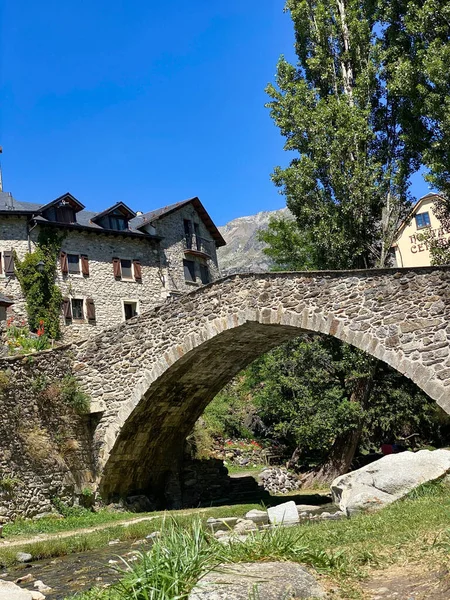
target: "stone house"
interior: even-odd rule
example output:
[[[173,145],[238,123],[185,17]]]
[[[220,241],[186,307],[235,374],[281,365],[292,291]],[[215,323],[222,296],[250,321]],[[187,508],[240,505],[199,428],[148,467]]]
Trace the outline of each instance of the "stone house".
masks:
[[[56,228],[62,235],[61,250],[57,267],[57,282],[64,298],[61,314],[63,337],[67,340],[85,336],[116,324],[152,308],[168,297],[190,291],[195,287],[215,280],[219,274],[216,248],[225,245],[224,240],[198,198],[193,198],[146,213],[135,212],[123,203],[119,202],[99,213],[88,211],[80,201],[68,193],[44,205],[19,202],[8,193],[0,192],[0,294],[15,302],[7,312],[22,318],[26,318],[25,301],[15,273],[14,260],[21,260],[37,247],[39,234],[45,228]]]

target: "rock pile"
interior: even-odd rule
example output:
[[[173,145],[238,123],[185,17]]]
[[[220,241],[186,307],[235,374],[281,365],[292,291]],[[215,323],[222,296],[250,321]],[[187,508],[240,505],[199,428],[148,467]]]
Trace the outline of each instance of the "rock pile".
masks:
[[[271,467],[263,470],[259,476],[259,480],[266,491],[277,494],[278,493],[287,493],[300,488],[301,484],[299,478],[295,475],[291,473],[284,467]]]

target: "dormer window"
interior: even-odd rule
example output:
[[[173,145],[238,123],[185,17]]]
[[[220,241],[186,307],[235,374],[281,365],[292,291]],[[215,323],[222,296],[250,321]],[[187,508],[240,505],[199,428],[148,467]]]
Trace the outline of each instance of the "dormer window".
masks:
[[[75,212],[71,205],[65,201],[61,201],[55,208],[55,214],[57,222],[66,223],[75,223],[76,221]]]
[[[66,194],[46,205],[42,209],[42,215],[47,221],[65,224],[73,224],[77,222],[76,215],[79,212],[85,207],[79,201],[70,194]]]
[[[137,215],[122,202],[120,202],[115,205],[96,215],[92,220],[95,223],[101,227],[108,230],[123,231],[127,231],[129,228],[129,220]]]
[[[110,227],[108,228],[121,231],[129,229],[128,228],[128,221],[123,215],[117,214],[113,214],[109,216],[109,223]]]

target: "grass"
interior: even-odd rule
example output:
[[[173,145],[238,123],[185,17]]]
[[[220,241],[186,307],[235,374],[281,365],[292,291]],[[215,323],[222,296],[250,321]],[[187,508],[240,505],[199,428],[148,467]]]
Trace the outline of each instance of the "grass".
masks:
[[[426,560],[432,569],[446,561],[450,546],[450,489],[444,484],[428,484],[420,488],[408,497],[376,513],[360,515],[349,520],[317,522],[296,528],[270,530],[253,534],[243,543],[221,544],[205,531],[197,517],[168,520],[164,522],[152,522],[156,528],[162,529],[162,535],[148,552],[140,553],[138,563],[125,564],[124,576],[121,582],[107,590],[93,590],[79,596],[80,600],[165,600],[186,599],[195,582],[205,573],[222,563],[250,562],[269,560],[289,560],[309,565],[338,583],[346,599],[362,599],[358,582],[365,577],[371,568],[381,568],[398,561]]]
[[[41,534],[56,534],[61,532],[74,530],[74,535],[62,538],[55,537],[50,539],[28,543],[25,539],[22,544],[9,548],[0,546],[0,565],[11,566],[17,562],[16,557],[17,552],[23,551],[31,553],[34,559],[52,558],[78,552],[94,550],[108,544],[110,540],[133,541],[138,540],[155,531],[160,529],[163,521],[169,514],[175,522],[184,527],[192,522],[192,513],[204,523],[211,517],[228,517],[235,516],[242,517],[247,511],[261,507],[256,504],[217,507],[198,510],[164,511],[149,513],[109,513],[105,510],[95,514],[87,511],[79,516],[67,517],[63,519],[42,519],[38,521],[17,521],[13,524],[6,525],[4,530],[6,538],[14,541],[26,536]],[[154,519],[130,524],[126,526],[113,524],[119,519],[138,518],[143,516],[154,517]],[[110,527],[88,533],[76,534],[76,529],[87,528],[108,523],[112,522]]]

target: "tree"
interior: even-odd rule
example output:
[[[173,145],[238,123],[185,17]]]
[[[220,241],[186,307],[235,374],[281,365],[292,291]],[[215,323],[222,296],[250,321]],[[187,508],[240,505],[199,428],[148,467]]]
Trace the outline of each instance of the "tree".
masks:
[[[407,1],[395,0],[386,3],[373,0],[288,0],[287,5],[294,24],[298,63],[295,67],[282,58],[278,64],[276,84],[268,86],[270,114],[286,140],[285,149],[297,153],[287,168],[275,168],[273,181],[280,188],[295,219],[296,227],[284,221],[273,222],[261,238],[269,244],[268,253],[276,262],[276,267],[302,269],[343,269],[383,267],[388,263],[390,251],[399,219],[405,216],[410,206],[409,177],[419,167],[423,151],[430,139],[430,132],[417,97],[422,79],[411,34],[405,29],[404,18],[409,5]],[[358,363],[358,369],[350,379],[346,406],[349,414],[360,416],[335,433],[334,442],[324,463],[316,470],[315,478],[326,481],[348,470],[365,427],[363,412],[371,403],[375,381],[382,368],[379,362],[353,349],[350,363]]]
[[[414,111],[416,107],[406,96],[397,94],[395,84],[396,65],[407,42],[402,36],[395,42],[400,20],[397,14],[390,15],[390,22],[382,29],[379,20],[382,16],[374,0],[288,0],[287,6],[294,23],[298,66],[291,65],[282,57],[278,64],[276,85],[268,85],[267,91],[271,99],[268,105],[272,117],[286,139],[285,149],[298,153],[286,169],[276,168],[273,175],[274,182],[282,191],[311,252],[311,262],[318,268],[367,268],[386,264],[399,218],[405,215],[409,207],[408,180],[410,175],[420,165],[420,152],[426,131]],[[417,78],[413,72],[411,86]]]

